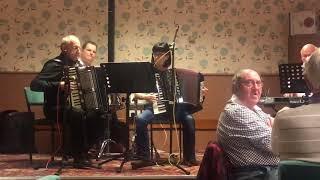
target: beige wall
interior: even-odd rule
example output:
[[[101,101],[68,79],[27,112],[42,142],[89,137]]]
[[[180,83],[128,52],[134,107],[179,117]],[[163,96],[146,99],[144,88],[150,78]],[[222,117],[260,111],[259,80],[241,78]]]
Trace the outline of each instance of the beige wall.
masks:
[[[195,114],[197,132],[196,130],[196,147],[198,151],[202,151],[205,147],[208,141],[215,138],[215,130],[218,118],[220,113],[223,109],[225,103],[231,95],[231,75],[218,75],[208,74],[205,75],[206,85],[209,89],[209,93],[206,97],[203,110]],[[23,91],[23,86],[29,86],[30,82],[35,75],[34,73],[0,73],[0,82],[5,82],[0,89],[0,110],[15,109],[19,111],[27,111]],[[267,75],[263,76],[265,84],[264,88],[265,92],[269,92],[269,96],[279,96],[279,84],[278,77],[274,75]],[[37,146],[40,152],[47,152],[50,150],[48,142],[49,134],[45,132],[37,133]],[[167,139],[165,146],[163,143],[164,131],[155,133],[155,141],[159,148],[168,149],[169,144]],[[124,112],[118,112],[120,119],[124,118]],[[177,150],[177,144],[174,142],[173,150]],[[42,115],[41,109],[36,109],[36,111]],[[274,112],[266,108],[266,110],[273,114]]]
[[[191,69],[207,73],[216,73],[231,74],[241,68],[254,68],[262,73],[277,74],[277,64],[288,61],[288,12],[310,9],[319,9],[320,3],[316,0],[225,0],[145,0],[141,1],[115,0],[116,6],[115,15],[116,19],[115,48],[115,61],[119,62],[130,61],[149,61],[153,44],[158,41],[173,41],[176,25],[180,26],[176,40],[176,67]],[[39,72],[46,59],[55,57],[59,52],[59,45],[61,37],[71,33],[79,36],[82,41],[90,39],[99,43],[97,65],[107,61],[107,0],[68,0],[48,1],[30,0],[26,1],[16,0],[7,1],[1,0],[0,6],[0,72]]]

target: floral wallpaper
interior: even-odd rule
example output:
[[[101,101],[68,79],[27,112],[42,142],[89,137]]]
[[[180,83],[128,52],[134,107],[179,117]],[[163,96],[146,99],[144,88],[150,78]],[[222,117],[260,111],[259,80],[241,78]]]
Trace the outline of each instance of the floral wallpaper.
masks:
[[[10,71],[37,72],[41,70],[42,66],[48,59],[56,57],[60,52],[59,46],[63,37],[69,34],[74,34],[78,36],[81,41],[90,40],[97,42],[99,46],[98,53],[98,61],[106,61],[107,53],[107,0],[16,0],[0,0],[0,71]]]
[[[205,73],[230,74],[241,68],[252,68],[262,73],[273,74],[278,72],[277,64],[287,62],[288,54],[289,12],[314,9],[316,12],[320,5],[317,0],[183,0],[115,0],[116,23],[115,28],[115,62],[142,61],[149,61],[151,57],[151,49],[153,44],[159,41],[173,42],[175,33],[179,25],[175,42],[175,67],[191,69]],[[58,55],[60,41],[63,36],[71,33],[77,35],[82,41],[90,39],[98,43],[98,56],[95,66],[107,61],[107,32],[108,0],[0,0],[0,71],[5,72],[9,71],[38,72],[45,61]]]

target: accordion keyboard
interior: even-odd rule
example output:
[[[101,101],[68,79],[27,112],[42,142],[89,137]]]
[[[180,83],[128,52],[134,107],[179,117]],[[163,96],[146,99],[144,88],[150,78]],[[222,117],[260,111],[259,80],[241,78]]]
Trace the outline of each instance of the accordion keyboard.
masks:
[[[69,68],[68,72],[68,76],[70,89],[70,98],[72,107],[76,108],[80,108],[82,107],[81,104],[80,92],[77,80],[77,73],[76,68],[72,67],[73,68]]]
[[[153,103],[153,107],[154,113],[155,115],[165,113],[167,112],[165,102],[163,101],[165,101],[164,97],[163,92],[159,84],[160,79],[160,75],[157,73],[155,73],[156,83],[156,88],[157,86],[158,93],[153,94],[156,95],[157,99],[157,101]]]

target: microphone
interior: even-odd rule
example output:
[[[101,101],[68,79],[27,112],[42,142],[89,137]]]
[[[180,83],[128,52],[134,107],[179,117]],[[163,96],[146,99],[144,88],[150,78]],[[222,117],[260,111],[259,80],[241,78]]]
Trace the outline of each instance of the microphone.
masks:
[[[173,49],[175,45],[175,42],[171,42],[173,43],[168,43],[170,49]]]

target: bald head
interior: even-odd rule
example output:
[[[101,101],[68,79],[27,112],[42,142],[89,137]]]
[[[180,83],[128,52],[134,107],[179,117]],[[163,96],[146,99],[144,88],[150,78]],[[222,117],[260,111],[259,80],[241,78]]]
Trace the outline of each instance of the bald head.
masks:
[[[305,64],[305,65],[303,73],[305,77],[305,78],[309,83],[307,84],[312,86],[313,87],[309,87],[313,92],[314,93],[319,91],[320,89],[320,50],[318,49],[313,53],[309,59]]]
[[[309,59],[311,55],[317,48],[315,45],[311,44],[307,44],[303,46],[300,52],[302,62],[305,63]]]

